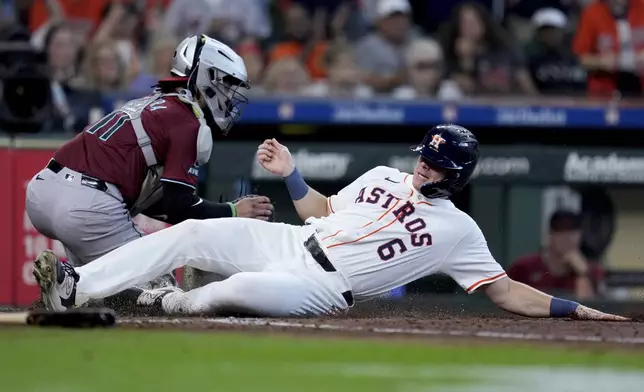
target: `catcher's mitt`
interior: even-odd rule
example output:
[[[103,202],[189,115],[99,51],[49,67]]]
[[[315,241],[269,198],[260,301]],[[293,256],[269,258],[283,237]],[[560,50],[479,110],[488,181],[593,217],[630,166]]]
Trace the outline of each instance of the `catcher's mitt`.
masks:
[[[231,202],[236,205],[241,201],[245,199],[258,198],[263,196],[256,194],[248,194],[239,197]],[[276,216],[274,205],[275,204],[269,203],[271,211],[271,213],[267,220],[270,222],[275,222],[275,214]],[[259,207],[257,207],[258,211],[259,212],[264,211],[266,203],[261,203],[263,204]],[[257,216],[253,216],[253,217],[266,216],[266,215],[261,214],[257,214]],[[259,206],[259,202],[258,205]]]

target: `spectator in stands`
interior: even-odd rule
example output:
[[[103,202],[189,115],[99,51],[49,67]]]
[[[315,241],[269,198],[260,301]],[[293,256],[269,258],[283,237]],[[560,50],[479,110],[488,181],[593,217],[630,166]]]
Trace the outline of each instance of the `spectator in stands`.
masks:
[[[523,44],[527,44],[532,39],[533,31],[533,18],[537,11],[544,9],[555,9],[561,11],[564,15],[568,15],[576,20],[575,16],[581,8],[586,2],[595,0],[506,0],[504,24],[514,37],[516,42]]]
[[[284,35],[276,45],[269,50],[269,64],[285,58],[295,58],[303,63],[312,79],[320,79],[326,77],[326,71],[324,68],[322,59],[327,48],[327,43],[325,39],[326,15],[322,10],[317,10],[311,18],[305,8],[297,3],[291,3],[286,9],[284,16]]]
[[[212,14],[212,18],[207,32],[210,36],[223,42],[233,47],[240,43],[242,40],[252,38],[253,40],[260,41],[268,38],[271,34],[271,22],[268,16],[268,9],[266,0],[235,0],[232,7],[230,0],[209,0],[210,7]]]
[[[42,50],[49,80],[49,88],[51,108],[47,123],[41,130],[45,132],[52,131],[78,132],[85,126],[88,120],[90,111],[95,107],[100,106],[100,96],[89,91],[79,88],[74,84],[78,73],[78,64],[80,57],[80,43],[71,26],[62,19],[57,23],[49,23],[46,28],[41,31],[45,35],[32,42],[35,47]]]
[[[125,69],[125,76],[128,80],[132,80],[141,70],[140,58],[143,54],[139,45],[140,24],[142,21],[144,10],[139,7],[135,2],[109,2],[103,10],[101,22],[89,46],[93,46],[104,41],[111,41],[111,45],[115,47]]]
[[[84,66],[84,73],[81,82],[84,87],[102,93],[111,93],[123,91],[128,84],[127,75],[127,67],[120,55],[115,42],[111,41],[100,41],[88,48],[87,57]]]
[[[561,11],[555,8],[544,8],[536,12],[531,19],[535,30],[533,38],[526,47],[525,52],[529,70],[532,78],[538,90],[544,94],[566,94],[584,92],[586,82],[586,72],[580,65],[570,49],[570,45],[565,43],[565,31],[568,21],[566,15]]]
[[[408,80],[408,84],[401,86],[394,90],[393,97],[399,99],[435,98],[455,100],[461,98],[463,94],[458,86],[458,84],[450,80],[443,80],[442,78],[445,73],[445,66],[442,49],[439,43],[432,39],[419,39],[413,41],[409,47],[405,55]]]
[[[150,90],[159,80],[168,76],[168,72],[172,68],[171,64],[174,51],[176,47],[180,42],[177,37],[169,35],[163,35],[153,38],[149,51],[150,51],[148,63],[149,72],[142,72],[133,79],[129,88],[130,90],[144,93]]]
[[[509,277],[538,289],[550,292],[559,290],[572,292],[576,298],[582,300],[594,297],[601,287],[603,279],[603,269],[597,264],[588,262],[581,252],[581,218],[578,214],[568,211],[560,210],[553,213],[550,219],[550,229],[546,246],[543,252],[521,257],[511,264],[507,272]]]
[[[410,26],[411,22],[411,7],[408,0],[379,0],[377,10],[376,31],[362,38],[356,45],[356,59],[359,66],[365,75],[363,80],[378,93],[388,93],[405,82],[405,52],[412,37]]]
[[[455,8],[451,19],[443,26],[442,37],[449,77],[457,81],[464,92],[468,94],[510,94],[517,93],[534,95],[538,93],[520,55],[513,45],[507,34],[500,25],[493,21],[489,12],[482,6],[474,2],[461,3]]]
[[[578,26],[574,42],[574,51],[579,57],[579,61],[589,72],[587,88],[590,96],[612,96],[616,90],[624,96],[641,96],[643,91],[644,63],[644,40],[641,33],[644,28],[644,2],[640,0],[600,0],[588,4],[583,11]]]
[[[52,80],[64,84],[68,84],[71,79],[77,74],[77,68],[79,57],[79,42],[75,39],[74,34],[70,27],[64,23],[60,23],[49,28],[44,39],[44,50],[47,60],[48,66]]]
[[[12,1],[4,1],[0,3],[0,25],[4,25],[13,24],[17,23],[18,16],[17,14],[17,10],[15,6]]]
[[[49,25],[44,38],[44,50],[51,82],[51,94],[54,111],[51,126],[59,131],[76,132],[81,131],[88,120],[89,113],[93,106],[99,106],[99,96],[75,87],[74,80],[77,76],[79,57],[79,44],[68,24],[64,23]]]
[[[46,30],[52,24],[57,24],[65,21],[77,33],[81,34],[83,39],[97,28],[101,21],[103,9],[111,0],[92,0],[88,1],[70,0],[34,0],[30,8],[29,21],[30,30],[36,35],[45,34],[42,30]]]
[[[364,10],[367,3],[379,0],[279,0],[278,3],[285,6],[293,2],[295,2],[303,6],[312,14],[317,10],[322,9],[325,14],[329,17],[329,28],[334,40],[336,40],[338,35],[343,35],[349,40],[355,40],[365,35],[368,31],[370,21],[366,17]],[[342,31],[337,31],[339,27]],[[262,0],[266,2],[271,0]]]
[[[164,17],[164,25],[167,29],[169,33],[182,37],[205,32],[209,29],[213,16],[210,10],[209,0],[171,0]]]
[[[361,73],[356,63],[352,48],[346,43],[336,43],[328,49],[324,57],[324,64],[328,74],[328,78],[316,82],[305,90],[304,94],[310,96],[323,97],[327,96],[334,97],[360,98],[365,99],[373,96],[373,92],[371,88],[361,82]]]
[[[271,33],[271,26],[267,11],[267,2],[263,0],[212,0],[172,0],[166,12],[164,25],[172,34],[183,37],[194,34],[205,33],[234,47],[247,37],[252,37],[257,40],[266,39]]]
[[[262,85],[263,74],[265,66],[265,62],[264,55],[260,46],[254,39],[246,39],[241,44],[236,47],[236,51],[245,62],[247,70],[248,78],[252,87],[247,93],[253,95],[260,95],[264,93]]]
[[[270,63],[266,71],[263,86],[265,90],[268,94],[279,95],[298,95],[303,93],[306,88],[310,85],[310,79],[306,70],[300,61],[293,57],[286,57]]]

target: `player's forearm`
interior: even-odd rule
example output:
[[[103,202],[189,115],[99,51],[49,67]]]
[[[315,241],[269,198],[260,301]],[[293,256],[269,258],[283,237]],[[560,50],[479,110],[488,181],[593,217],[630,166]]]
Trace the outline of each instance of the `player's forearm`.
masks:
[[[551,296],[524,284],[507,278],[509,279],[503,279],[503,283],[499,288],[497,285],[497,292],[489,297],[501,308],[509,312],[530,317],[550,317]]]
[[[287,188],[292,199],[297,212],[300,218],[304,221],[311,217],[324,217],[329,215],[327,198],[306,184],[296,168],[294,171],[284,178]]]
[[[171,207],[168,212],[168,217],[166,222],[172,224],[176,224],[189,219],[197,219],[199,220],[210,219],[232,217],[234,212],[229,203],[215,203],[202,199],[196,198],[194,205],[183,205]]]
[[[624,317],[606,313],[587,307],[576,302],[550,296],[540,291],[518,282],[505,278],[492,283],[485,288],[487,295],[501,308],[512,313],[530,317],[551,317],[556,318],[569,317],[581,320],[616,321],[629,321],[629,319]]]
[[[329,215],[327,198],[312,188],[309,187],[309,189],[305,197],[299,200],[293,200],[294,205],[299,216],[304,221],[310,217],[324,217]]]
[[[164,214],[168,216],[163,221],[172,224],[176,224],[189,219],[206,219],[232,217],[234,212],[229,203],[214,203],[200,198],[193,194],[193,190],[189,187],[178,184],[167,182],[163,182],[163,206]]]

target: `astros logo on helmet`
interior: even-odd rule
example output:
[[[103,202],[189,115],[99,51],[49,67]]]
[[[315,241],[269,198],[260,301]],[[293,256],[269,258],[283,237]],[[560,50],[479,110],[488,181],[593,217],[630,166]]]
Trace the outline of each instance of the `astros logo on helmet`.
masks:
[[[433,136],[432,140],[429,144],[433,149],[438,150],[441,144],[445,143],[447,141],[439,134],[437,134]]]

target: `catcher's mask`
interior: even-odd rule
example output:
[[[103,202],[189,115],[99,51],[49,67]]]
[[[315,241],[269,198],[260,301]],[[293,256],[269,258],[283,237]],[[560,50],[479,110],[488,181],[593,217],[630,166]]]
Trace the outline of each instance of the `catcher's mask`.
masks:
[[[194,44],[194,53],[190,70],[188,85],[189,90],[196,93],[205,104],[204,110],[206,119],[211,127],[216,124],[225,136],[241,115],[244,107],[249,101],[242,93],[240,89],[250,89],[246,68],[243,59],[228,46],[205,35],[202,35],[193,39],[189,37]],[[175,52],[175,58],[181,53],[184,57],[190,52],[188,46],[180,53]]]

